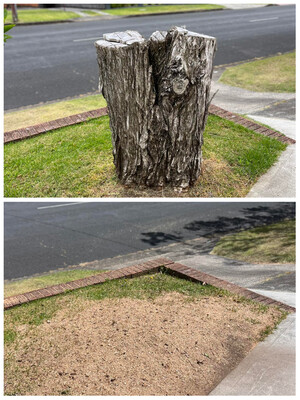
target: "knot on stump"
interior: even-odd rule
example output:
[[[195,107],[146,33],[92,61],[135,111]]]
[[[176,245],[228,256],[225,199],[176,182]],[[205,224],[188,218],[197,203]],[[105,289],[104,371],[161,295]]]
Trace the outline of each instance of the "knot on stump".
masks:
[[[147,41],[137,31],[116,32],[103,35],[103,39],[95,43],[98,57],[99,73],[99,87],[107,102],[112,134],[114,161],[118,177],[124,185],[132,185],[158,187],[170,185],[176,188],[187,188],[195,183],[201,172],[203,134],[207,117],[214,55],[216,47],[216,38],[192,32],[180,27],[175,27],[167,31],[155,31]]]

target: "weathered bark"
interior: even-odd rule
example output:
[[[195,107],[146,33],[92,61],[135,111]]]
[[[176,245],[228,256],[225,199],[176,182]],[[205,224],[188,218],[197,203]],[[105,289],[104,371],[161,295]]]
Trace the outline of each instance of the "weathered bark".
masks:
[[[201,172],[201,149],[209,102],[213,58],[216,45],[215,38],[191,32],[181,28],[174,28],[167,32],[154,32],[147,42],[138,32],[129,31],[104,35],[104,39],[96,42],[100,75],[99,86],[108,104],[114,152],[114,161],[118,176],[122,183],[152,186],[163,186],[169,184],[178,188],[184,188],[194,184]]]

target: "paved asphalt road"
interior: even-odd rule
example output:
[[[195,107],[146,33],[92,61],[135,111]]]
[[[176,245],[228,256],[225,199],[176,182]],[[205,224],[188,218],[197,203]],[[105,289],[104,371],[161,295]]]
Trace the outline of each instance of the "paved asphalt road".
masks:
[[[213,12],[153,16],[108,20],[15,27],[11,32],[13,39],[9,40],[5,46],[4,57],[4,66],[5,70],[4,81],[4,106],[6,110],[79,95],[97,91],[98,83],[98,68],[96,58],[96,53],[93,42],[107,32],[128,30],[137,30],[147,38],[154,30],[166,30],[175,25],[181,26],[185,25],[188,29],[217,37],[218,49],[215,59],[215,65],[219,65],[264,56],[272,55],[278,52],[286,52],[295,49],[295,5],[289,6],[275,6],[238,10],[224,10]]]
[[[229,232],[235,229],[239,229],[276,221],[286,217],[294,216],[294,203],[239,202],[183,203],[170,202],[166,203],[145,202],[141,203],[120,202],[112,203],[44,203],[31,202],[27,203],[7,202],[5,206],[4,218],[5,222],[4,245],[5,271],[5,279],[11,279],[45,272],[85,262],[109,258],[199,237],[203,235]]]

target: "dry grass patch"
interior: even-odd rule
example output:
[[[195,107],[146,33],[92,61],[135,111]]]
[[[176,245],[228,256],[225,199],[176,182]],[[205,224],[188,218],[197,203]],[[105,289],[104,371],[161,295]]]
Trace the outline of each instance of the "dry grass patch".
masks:
[[[256,304],[210,286],[204,286],[162,274],[157,274],[129,280],[113,281],[91,288],[82,289],[62,296],[35,302],[5,312],[5,391],[7,395],[206,395],[235,367],[265,334],[270,332],[285,315],[277,309]],[[49,315],[40,320],[34,320],[34,313],[41,312],[41,304]]]
[[[249,190],[249,185],[251,185],[251,180],[247,177],[232,174],[232,169],[229,163],[224,160],[215,158],[213,154],[212,154],[209,159],[204,159],[202,165],[202,172],[200,182],[203,194],[199,192],[199,188],[196,187],[191,190],[194,196],[209,197],[222,197],[225,190],[228,197],[234,196],[236,194],[240,197],[245,197]]]
[[[80,113],[106,107],[106,102],[102,95],[92,95],[90,96],[83,96],[75,99],[62,101],[36,107],[33,107],[22,110],[10,112],[6,112],[4,115],[4,133],[9,131],[39,124]]]

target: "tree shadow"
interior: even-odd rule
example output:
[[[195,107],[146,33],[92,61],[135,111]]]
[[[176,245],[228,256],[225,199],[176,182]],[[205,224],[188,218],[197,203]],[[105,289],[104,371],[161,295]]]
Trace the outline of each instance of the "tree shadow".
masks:
[[[287,219],[295,219],[295,203],[283,203],[276,206],[264,206],[248,207],[241,210],[244,215],[241,217],[235,217],[231,218],[227,217],[219,217],[215,220],[207,221],[200,220],[194,221],[184,226],[184,229],[195,232],[199,232],[203,235],[214,235],[224,233],[231,233],[237,231],[275,223]]]
[[[274,205],[271,202],[270,205],[246,207],[238,212],[243,215],[236,217],[217,217],[211,220],[196,220],[184,225],[182,229],[191,232],[196,232],[198,237],[204,237],[209,238],[218,237],[226,233],[232,233],[243,230],[274,223],[287,219],[295,219],[295,203],[282,203]],[[179,233],[173,234],[161,232],[145,232],[141,234],[143,235],[142,241],[153,246],[183,241],[185,235]],[[208,254],[216,243],[214,242],[205,244],[206,243],[195,244],[195,250],[200,254]]]
[[[143,233],[141,234],[145,237],[141,240],[153,246],[155,246],[159,244],[173,242],[178,242],[182,241],[183,237],[184,236],[180,235],[167,234],[163,232],[146,232],[148,233]]]

